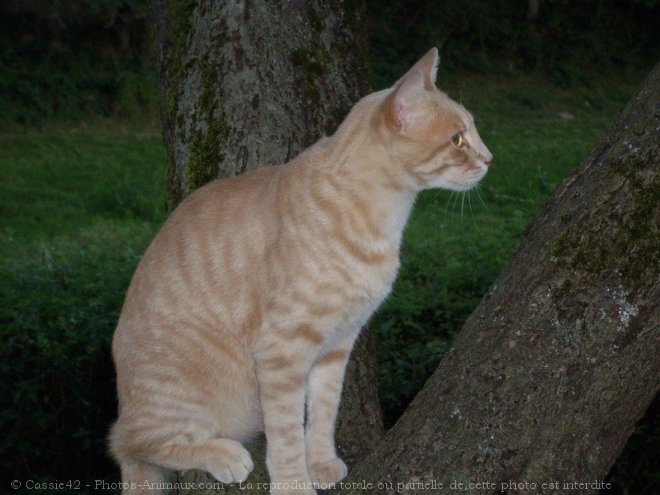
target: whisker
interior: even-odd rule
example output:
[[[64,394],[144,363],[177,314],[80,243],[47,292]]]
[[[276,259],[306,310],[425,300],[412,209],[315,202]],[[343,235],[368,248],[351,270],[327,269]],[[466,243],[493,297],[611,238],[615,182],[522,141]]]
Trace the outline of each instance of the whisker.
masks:
[[[437,199],[440,194],[442,190],[441,189],[437,189],[435,193],[432,197],[430,201],[430,203],[432,203]]]
[[[453,191],[451,191],[451,193],[448,199],[445,210],[446,210],[447,213],[449,213],[449,205],[453,196],[454,196],[455,192]]]
[[[475,190],[477,193],[477,195],[480,200],[489,212],[491,210],[485,202],[481,194],[480,190],[480,186],[479,184]]]
[[[473,211],[471,203],[471,191],[468,191],[468,202],[470,211],[475,227],[479,228],[478,227]]]
[[[463,191],[461,195],[461,225],[463,225],[463,221],[464,203],[465,197],[466,195],[464,191]]]
[[[452,206],[452,225],[454,222],[454,217],[457,205],[459,195],[457,194],[455,194],[454,199]]]

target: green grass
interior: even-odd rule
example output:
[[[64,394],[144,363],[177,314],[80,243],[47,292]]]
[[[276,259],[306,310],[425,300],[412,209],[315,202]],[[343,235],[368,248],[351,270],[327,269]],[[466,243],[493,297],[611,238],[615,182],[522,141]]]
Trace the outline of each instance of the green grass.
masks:
[[[107,125],[99,128],[82,126],[23,131],[0,135],[0,194],[3,200],[0,206],[0,234],[4,239],[22,245],[36,240],[47,241],[60,236],[71,236],[98,223],[121,224],[134,221],[160,222],[164,217],[164,151],[160,133],[154,130],[124,129]]]
[[[97,123],[93,126],[55,126],[43,129],[0,134],[0,342],[0,428],[7,433],[0,444],[0,471],[3,479],[114,479],[118,474],[106,454],[105,437],[111,420],[116,416],[114,376],[109,350],[110,340],[132,272],[153,235],[165,217],[164,184],[165,155],[160,133],[152,129],[131,129]]]
[[[141,255],[165,217],[165,154],[159,131],[98,122],[90,125],[59,125],[0,133],[0,357],[1,374],[12,379],[0,381],[0,428],[10,433],[0,445],[0,470],[9,472],[7,479],[48,478],[113,479],[117,474],[104,453],[104,436],[115,413],[113,373],[108,346],[129,279]],[[420,196],[404,238],[401,273],[392,295],[372,322],[380,335],[380,388],[387,424],[391,424],[437,364],[458,330],[519,243],[524,231],[558,183],[587,155],[634,89],[636,82],[603,81],[581,90],[561,90],[539,80],[521,77],[513,80],[477,77],[447,81],[448,92],[472,111],[483,139],[496,159],[480,190],[480,195],[460,196],[433,190]],[[75,438],[76,448],[60,453]]]

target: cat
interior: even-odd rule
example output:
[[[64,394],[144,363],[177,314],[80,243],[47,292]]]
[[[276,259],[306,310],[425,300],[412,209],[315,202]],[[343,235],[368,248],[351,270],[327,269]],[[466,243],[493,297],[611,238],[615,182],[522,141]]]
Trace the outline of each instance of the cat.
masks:
[[[335,451],[334,430],[346,364],[360,329],[391,290],[398,269],[401,235],[418,192],[429,187],[461,191],[472,189],[486,174],[493,157],[481,140],[470,113],[435,87],[439,53],[434,47],[391,88],[365,96],[354,107],[334,135],[320,140],[287,164],[277,167],[264,167],[237,177],[212,181],[189,196],[175,209],[147,250],[132,279],[113,340],[120,415],[110,434],[110,450],[119,464],[126,494],[138,490],[134,484],[162,480],[164,470],[202,469],[224,483],[245,481],[254,464],[243,445],[264,430],[267,442],[266,462],[274,494],[314,494],[317,484],[337,483],[347,475],[347,468]]]

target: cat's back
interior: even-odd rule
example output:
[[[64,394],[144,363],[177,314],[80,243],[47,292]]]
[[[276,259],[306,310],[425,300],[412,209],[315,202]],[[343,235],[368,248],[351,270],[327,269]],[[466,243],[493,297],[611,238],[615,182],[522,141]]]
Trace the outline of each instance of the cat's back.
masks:
[[[158,235],[154,240],[154,244],[160,236],[168,234],[172,229],[177,231],[205,223],[207,227],[227,221],[242,211],[247,213],[265,206],[273,196],[269,190],[276,187],[276,179],[283,167],[266,166],[245,173],[239,176],[214,180],[199,188],[183,200],[166,221]]]
[[[171,214],[149,246],[137,268],[130,285],[117,329],[137,319],[140,326],[144,321],[159,315],[164,317],[197,308],[211,294],[218,294],[237,286],[238,279],[253,260],[265,251],[270,233],[278,180],[282,168],[267,166],[236,177],[215,180],[198,189],[184,200]]]

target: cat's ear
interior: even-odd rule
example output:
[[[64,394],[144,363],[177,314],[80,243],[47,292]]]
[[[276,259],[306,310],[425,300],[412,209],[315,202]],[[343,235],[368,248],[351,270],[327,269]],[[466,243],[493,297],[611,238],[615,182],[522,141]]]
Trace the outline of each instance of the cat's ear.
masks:
[[[409,72],[400,82],[388,99],[388,109],[396,130],[403,135],[417,123],[418,123],[423,112],[421,100],[425,91],[424,84],[425,77],[421,70],[415,70]]]
[[[424,74],[424,82],[427,89],[435,88],[435,82],[436,80],[439,62],[439,56],[437,47],[433,47],[413,66],[417,68]]]
[[[417,62],[413,66],[397,83],[398,84],[401,82],[411,74],[419,71],[423,74],[424,80],[424,87],[428,90],[435,89],[435,84],[439,62],[439,56],[437,47],[433,47]]]

